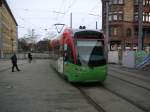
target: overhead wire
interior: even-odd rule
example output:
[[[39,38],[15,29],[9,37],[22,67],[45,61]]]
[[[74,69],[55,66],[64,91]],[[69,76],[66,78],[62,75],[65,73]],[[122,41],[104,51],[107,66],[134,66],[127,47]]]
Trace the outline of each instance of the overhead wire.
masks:
[[[94,4],[92,8],[90,10],[88,14],[89,14],[98,8],[99,8],[100,2],[99,4],[100,1],[99,0],[95,3],[97,4]],[[91,26],[92,23],[96,24],[92,21],[86,25],[88,26],[86,27]],[[81,25],[83,21],[82,21],[84,18],[84,16],[80,22]],[[97,15],[98,16],[96,13],[95,16]],[[94,14],[93,15],[94,17]]]
[[[72,0],[74,1],[70,2],[68,6],[64,12],[65,12],[65,16],[64,14],[61,20],[63,20],[68,13],[70,10],[71,12],[71,8],[75,5],[78,0]],[[69,16],[70,16],[70,15],[69,14]]]
[[[52,11],[56,14],[55,15],[56,20],[55,18],[56,23],[60,23],[59,17],[60,19],[63,13],[64,16],[64,11],[62,11],[62,8],[64,8],[66,3],[64,0],[62,0],[62,2],[60,4],[58,9],[55,10],[57,11]]]
[[[63,21],[66,16],[67,14],[68,20],[69,22],[69,17],[68,13],[71,12],[72,7],[74,7],[74,6],[78,0],[62,0],[60,3],[60,4],[58,8],[58,12],[64,12],[64,14],[58,14],[57,12],[56,17],[57,18],[56,21],[58,22],[62,22],[62,19]],[[92,11],[98,8],[98,4],[100,3],[96,3],[96,5],[95,3],[93,7],[92,7],[90,12],[94,12]],[[43,17],[41,18],[37,17],[39,18],[34,17],[30,17],[30,19],[38,19],[36,20],[41,19],[47,19],[49,18],[45,18]],[[83,24],[86,19],[85,17],[82,17],[81,21]],[[30,24],[32,23],[33,25],[33,23],[29,21],[29,17],[27,20],[24,21],[31,23]],[[31,12],[33,12],[36,11],[34,12],[38,11],[38,12],[42,10],[35,10]],[[32,26],[36,26],[38,25],[34,25]],[[101,2],[99,0],[97,1]],[[45,9],[44,13],[46,11]]]
[[[74,6],[77,1],[78,0],[72,0],[74,1],[70,2],[70,4],[65,12],[66,13]]]
[[[69,0],[69,2],[66,0],[62,0],[63,4],[62,6],[60,4],[60,8],[61,7],[63,7],[58,9],[62,9],[58,11],[60,12],[57,16],[58,20],[57,18],[57,22],[60,23],[60,21],[62,21],[65,17],[69,11],[73,6],[74,4],[75,6],[75,2],[78,0],[70,0],[72,1]],[[62,13],[63,11],[63,14],[60,13]],[[65,3],[65,1],[66,1],[66,2]],[[62,3],[61,2],[61,4],[62,4]],[[66,7],[66,8],[65,9],[65,7]]]

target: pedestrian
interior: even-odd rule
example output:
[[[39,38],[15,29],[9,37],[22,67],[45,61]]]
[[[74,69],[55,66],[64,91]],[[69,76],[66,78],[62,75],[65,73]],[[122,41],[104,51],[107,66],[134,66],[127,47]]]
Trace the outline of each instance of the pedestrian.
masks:
[[[14,72],[14,68],[16,67],[17,71],[20,71],[19,67],[18,69],[17,61],[17,57],[15,53],[14,54],[11,58],[12,66],[12,72]]]
[[[28,58],[30,64],[32,60],[32,54],[30,53],[28,53]]]

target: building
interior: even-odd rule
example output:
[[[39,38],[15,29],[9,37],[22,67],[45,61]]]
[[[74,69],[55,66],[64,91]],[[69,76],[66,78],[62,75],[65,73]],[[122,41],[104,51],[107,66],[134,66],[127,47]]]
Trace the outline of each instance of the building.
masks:
[[[17,23],[6,1],[7,0],[0,0],[0,55],[1,59],[3,57],[5,57],[5,55],[12,53],[17,51]]]
[[[103,8],[102,6],[103,20],[102,27],[105,32],[106,30],[106,2],[109,1],[109,12],[108,16],[109,24],[109,32],[110,46],[110,50],[126,49],[135,50],[137,49],[138,43],[138,9],[139,5],[138,4],[138,0],[102,0]],[[144,49],[150,49],[150,0],[143,0],[143,35]]]
[[[50,40],[46,39],[39,41],[36,45],[37,48],[35,49],[39,52],[44,52],[49,51],[49,46]]]

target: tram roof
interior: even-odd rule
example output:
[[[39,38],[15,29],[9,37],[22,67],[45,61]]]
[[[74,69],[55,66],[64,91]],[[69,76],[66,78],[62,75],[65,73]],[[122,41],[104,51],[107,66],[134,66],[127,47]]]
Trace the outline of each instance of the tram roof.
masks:
[[[57,37],[61,37],[62,34],[67,30],[72,32],[74,36],[75,33],[81,32],[85,32],[83,31],[88,32],[92,32],[103,33],[103,32],[99,30],[89,29],[76,29],[66,28],[64,29],[63,30],[63,31],[53,38],[50,40],[54,40],[59,38]]]
[[[83,32],[81,31],[85,32],[83,31],[89,32],[87,31],[91,32],[89,31],[93,32],[97,32],[102,33],[101,31],[92,29],[72,29],[73,34],[77,33],[78,32]]]

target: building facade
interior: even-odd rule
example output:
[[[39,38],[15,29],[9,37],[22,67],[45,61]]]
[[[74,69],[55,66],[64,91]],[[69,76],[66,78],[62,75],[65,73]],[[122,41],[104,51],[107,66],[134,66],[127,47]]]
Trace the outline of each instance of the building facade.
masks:
[[[6,1],[7,0],[0,0],[0,55],[1,59],[3,57],[5,57],[5,55],[10,54],[17,51],[17,23]]]
[[[125,49],[132,50],[137,50],[138,42],[138,9],[139,7],[138,2],[140,1],[136,0],[102,0],[103,8],[102,6],[103,20],[102,27],[105,32],[106,30],[106,2],[110,3],[109,4],[109,12],[108,16],[109,24],[109,34],[110,46],[110,50],[116,50],[120,49],[127,50]],[[149,50],[150,48],[150,0],[143,0],[143,20],[142,24],[143,30],[143,38],[144,48],[145,50]]]

